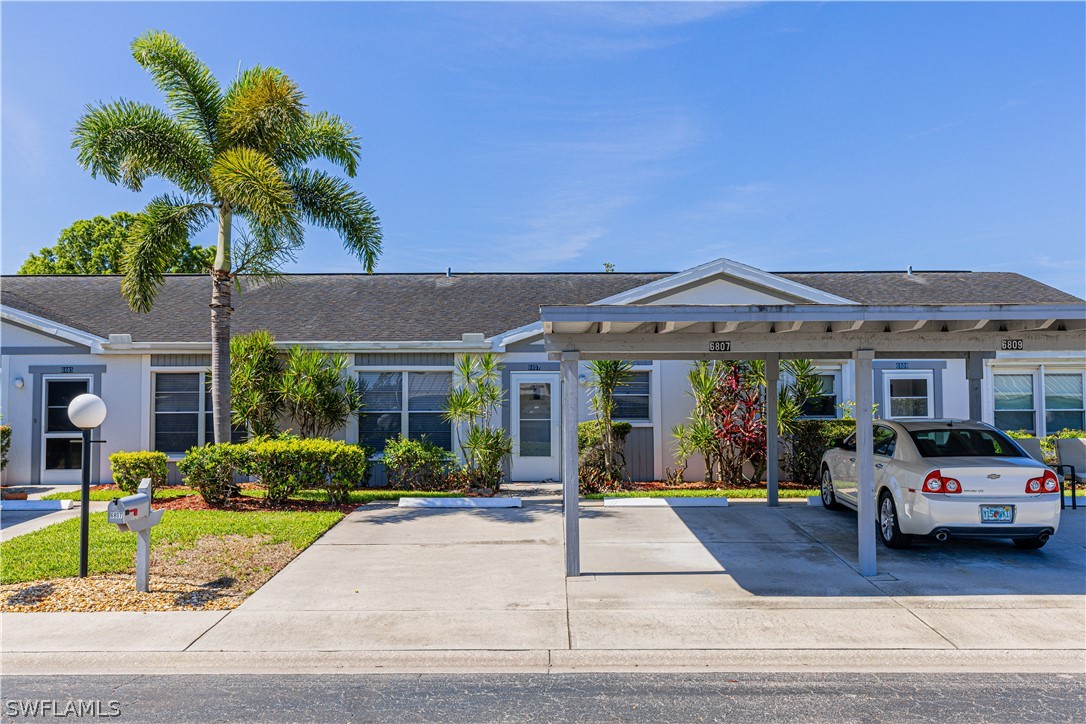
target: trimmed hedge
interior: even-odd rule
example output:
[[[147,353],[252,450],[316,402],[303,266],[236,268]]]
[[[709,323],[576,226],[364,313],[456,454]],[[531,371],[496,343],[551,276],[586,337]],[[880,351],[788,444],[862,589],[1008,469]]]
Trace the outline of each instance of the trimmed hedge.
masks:
[[[795,431],[788,438],[790,449],[787,458],[787,465],[793,482],[815,487],[820,485],[820,466],[823,453],[832,447],[836,442],[855,431],[855,419],[829,419],[825,420],[796,420]]]
[[[391,487],[407,490],[420,490],[439,491],[459,486],[451,474],[453,469],[454,459],[451,453],[438,446],[424,440],[411,439],[400,436],[387,440],[384,452],[384,462]]]
[[[234,484],[235,473],[243,459],[245,446],[224,443],[191,448],[178,463],[178,468],[186,484],[197,490],[205,501],[210,505],[223,505]]]
[[[119,451],[110,455],[109,459],[113,480],[120,490],[128,494],[136,494],[140,481],[144,478],[151,478],[152,492],[167,483],[167,457],[164,452],[142,451],[133,452]]]
[[[601,444],[602,438],[599,421],[594,420],[578,423],[578,450],[583,452],[586,448],[595,447]],[[627,422],[612,422],[612,430],[620,449],[633,426]]]
[[[178,465],[186,483],[200,492],[205,501],[212,505],[220,505],[225,502],[232,488],[236,474],[255,476],[258,484],[266,489],[265,501],[269,504],[283,503],[301,489],[320,489],[325,491],[331,503],[347,503],[351,490],[366,483],[369,471],[369,449],[327,439],[301,439],[291,438],[260,439],[241,444],[224,443],[190,449]]]
[[[338,441],[317,438],[305,439],[288,439],[259,440],[240,446],[245,448],[241,471],[257,477],[267,492],[266,500],[270,503],[282,503],[300,489],[322,488],[328,495],[330,503],[347,503],[351,490],[365,483],[369,468],[368,449]]]

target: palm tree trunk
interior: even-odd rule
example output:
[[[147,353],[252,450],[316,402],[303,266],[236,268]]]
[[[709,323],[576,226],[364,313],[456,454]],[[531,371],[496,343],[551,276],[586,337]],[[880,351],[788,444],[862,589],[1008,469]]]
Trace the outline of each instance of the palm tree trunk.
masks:
[[[211,307],[212,347],[212,399],[214,440],[216,444],[230,441],[231,420],[230,391],[230,328],[232,309],[231,302],[230,255],[231,233],[231,212],[228,206],[220,209],[219,218],[217,251],[212,273],[213,286]]]

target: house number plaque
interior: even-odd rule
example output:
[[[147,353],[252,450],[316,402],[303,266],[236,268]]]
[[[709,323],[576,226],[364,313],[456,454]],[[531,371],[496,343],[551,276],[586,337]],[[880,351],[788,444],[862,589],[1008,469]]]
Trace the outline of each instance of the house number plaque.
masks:
[[[1020,339],[1003,339],[1001,342],[1001,350],[1006,351],[1020,351],[1024,350],[1024,342]]]
[[[731,341],[709,341],[709,352],[731,352]]]

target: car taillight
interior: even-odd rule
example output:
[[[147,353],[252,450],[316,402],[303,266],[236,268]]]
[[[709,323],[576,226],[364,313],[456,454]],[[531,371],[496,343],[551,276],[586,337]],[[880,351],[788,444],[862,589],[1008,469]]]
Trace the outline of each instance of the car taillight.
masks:
[[[1042,476],[1028,480],[1026,484],[1025,492],[1030,494],[1051,493],[1058,492],[1059,486],[1059,482],[1054,472],[1050,470],[1045,470]]]
[[[940,470],[932,470],[926,477],[922,488],[923,492],[931,493],[960,494],[962,490],[960,482],[955,479],[947,477],[943,477]]]

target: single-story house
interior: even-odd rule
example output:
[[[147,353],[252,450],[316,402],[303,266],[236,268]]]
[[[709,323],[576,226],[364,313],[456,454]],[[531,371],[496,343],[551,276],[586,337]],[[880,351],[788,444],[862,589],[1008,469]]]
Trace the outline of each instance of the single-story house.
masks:
[[[233,334],[267,328],[283,346],[296,345],[353,355],[353,372],[366,390],[366,406],[337,436],[380,449],[387,438],[402,433],[453,448],[451,427],[441,417],[441,402],[453,383],[453,365],[458,354],[500,353],[505,397],[499,419],[515,439],[509,475],[517,481],[561,480],[559,363],[545,350],[541,305],[917,305],[1082,304],[1078,298],[1017,273],[950,271],[863,272],[767,272],[723,258],[679,273],[291,274],[280,283],[250,286],[234,298]],[[92,454],[92,480],[109,481],[108,455],[118,450],[160,450],[177,460],[188,448],[211,440],[210,396],[204,385],[210,362],[210,282],[205,275],[169,275],[151,313],[134,313],[121,297],[118,276],[4,276],[0,282],[0,409],[14,436],[4,480],[8,484],[71,483],[80,480],[81,438],[66,418],[67,401],[86,390],[102,396],[109,411]],[[984,361],[980,418],[1001,428],[1043,434],[1065,428],[1084,428],[1086,353],[1015,349],[994,351]],[[689,360],[640,360],[629,384],[617,393],[618,417],[633,424],[626,451],[630,474],[637,480],[662,479],[665,468],[675,466],[670,430],[690,413],[687,376]],[[882,418],[966,418],[970,410],[965,358],[876,359],[873,364],[874,400]],[[839,417],[852,389],[852,360],[814,360],[822,380],[822,396],[806,405],[810,417]],[[586,395],[581,395],[581,419],[590,419]],[[687,476],[701,475],[692,464]]]

